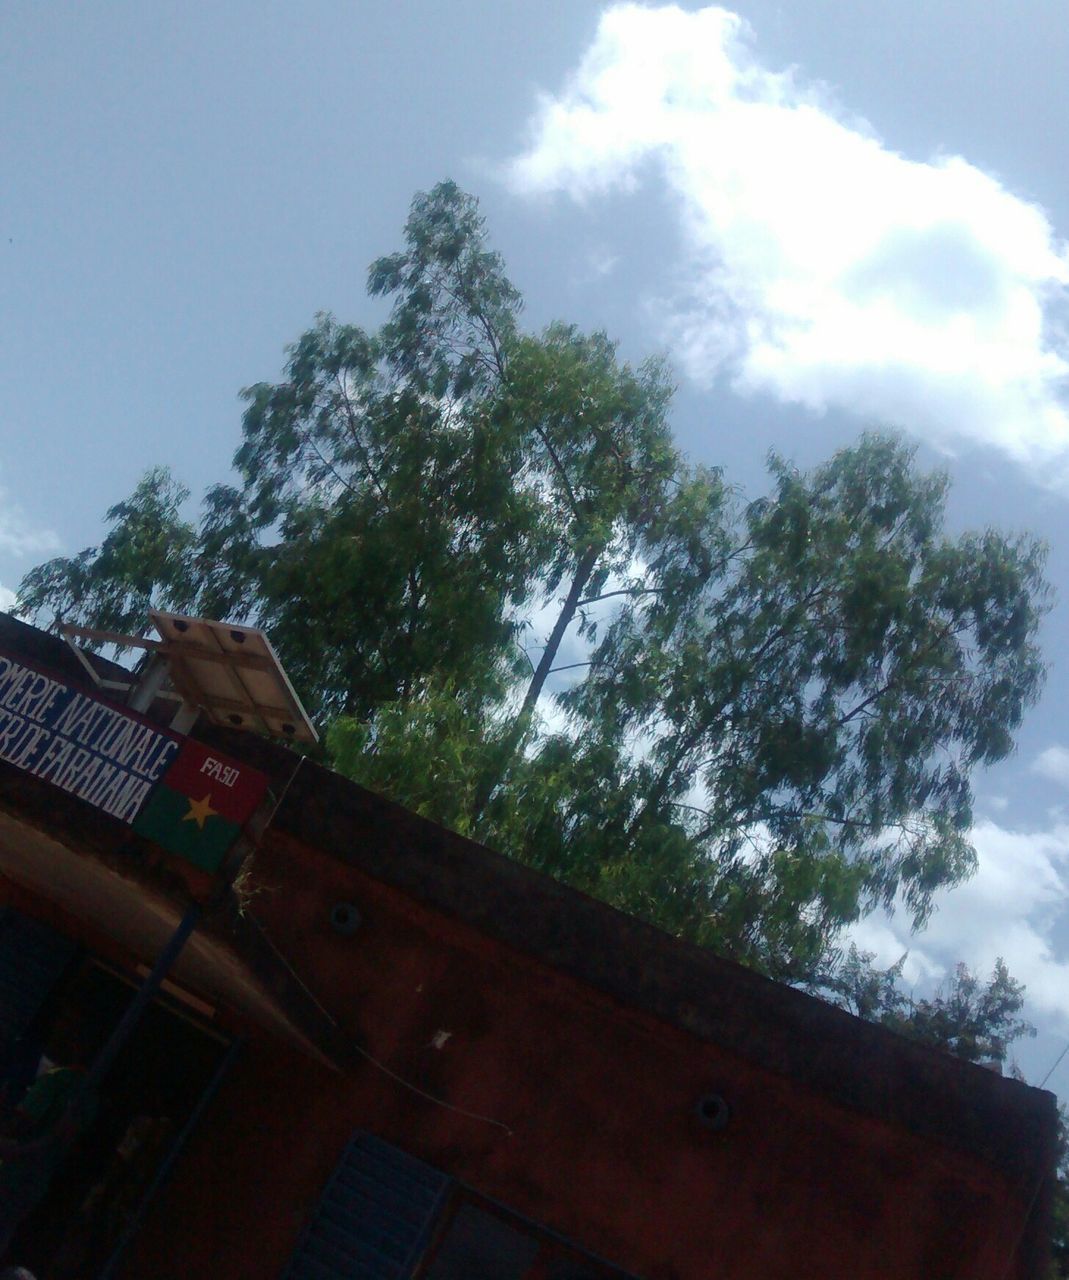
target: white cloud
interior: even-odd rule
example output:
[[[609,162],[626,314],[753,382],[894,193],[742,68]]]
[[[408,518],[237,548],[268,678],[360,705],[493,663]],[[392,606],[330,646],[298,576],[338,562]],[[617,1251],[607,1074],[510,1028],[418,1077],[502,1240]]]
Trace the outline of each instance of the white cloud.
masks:
[[[53,552],[59,549],[60,544],[57,536],[52,530],[40,530],[32,528],[20,508],[12,502],[6,490],[0,486],[0,550],[16,556],[21,556]]]
[[[1063,399],[1069,364],[1054,344],[1053,315],[1069,297],[1069,256],[1042,211],[957,155],[916,162],[889,149],[865,122],[846,117],[824,88],[759,64],[745,22],[725,9],[647,8],[625,3],[604,12],[594,42],[560,95],[542,99],[530,147],[508,166],[509,183],[523,194],[563,191],[578,199],[636,187],[655,161],[676,198],[689,247],[688,288],[670,301],[671,331],[678,359],[699,379],[727,374],[741,392],[763,391],[817,410],[834,405],[915,431],[942,445],[964,438],[985,442],[1020,460],[1063,470],[1069,461],[1069,413]]]
[[[16,601],[16,593],[8,588],[0,584],[0,612],[7,612],[13,607]]]
[[[1069,749],[1059,745],[1053,745],[1042,752],[1033,763],[1032,771],[1046,778],[1069,788]]]
[[[911,935],[907,915],[876,913],[850,930],[850,938],[863,948],[875,952],[880,964],[891,964],[909,950],[904,976],[908,982],[935,983],[947,973],[961,960],[986,977],[1000,955],[1013,976],[1026,984],[1029,1010],[1069,1024],[1069,960],[1059,958],[1053,942],[1056,929],[1065,923],[1065,909],[1069,894],[1069,825],[1061,823],[1044,832],[1018,833],[985,819],[976,825],[971,835],[978,853],[978,871],[968,883],[937,896],[937,909],[924,933]]]

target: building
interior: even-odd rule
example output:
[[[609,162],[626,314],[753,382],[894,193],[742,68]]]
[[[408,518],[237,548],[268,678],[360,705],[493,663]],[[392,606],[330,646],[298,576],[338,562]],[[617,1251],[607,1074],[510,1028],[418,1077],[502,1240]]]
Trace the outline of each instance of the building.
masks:
[[[135,831],[112,782],[26,744],[60,695],[17,671],[44,672],[56,687],[100,698],[87,672],[59,639],[0,617],[0,757],[0,795],[0,1040],[7,1052],[75,1021],[99,1052],[195,897],[209,904],[164,982],[102,1079],[97,1114],[18,1235],[12,1257],[47,1275],[159,1280],[186,1278],[494,1277],[498,1280],[759,1280],[846,1277],[856,1280],[1025,1280],[1042,1272],[1055,1155],[1056,1117],[1053,1096],[919,1046],[674,939],[403,810],[265,739],[208,728],[194,735],[208,754],[266,774],[272,799],[255,852],[233,895],[213,896],[211,875]],[[144,765],[154,747],[133,744],[126,756]]]

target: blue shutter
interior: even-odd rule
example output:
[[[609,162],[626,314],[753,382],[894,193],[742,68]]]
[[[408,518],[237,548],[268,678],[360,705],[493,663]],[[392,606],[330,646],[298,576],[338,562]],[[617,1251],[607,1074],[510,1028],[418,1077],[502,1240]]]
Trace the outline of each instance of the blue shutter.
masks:
[[[433,1225],[452,1183],[449,1177],[365,1132],[354,1136],[329,1181],[282,1280],[407,1280],[427,1243]]]
[[[51,928],[6,907],[0,911],[0,1056],[7,1053],[27,1028],[75,955],[77,944]]]

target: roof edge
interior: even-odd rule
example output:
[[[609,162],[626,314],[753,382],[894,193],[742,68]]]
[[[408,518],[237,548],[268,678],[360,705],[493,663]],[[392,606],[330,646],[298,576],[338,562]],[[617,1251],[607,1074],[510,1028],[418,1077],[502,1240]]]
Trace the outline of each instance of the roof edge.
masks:
[[[305,758],[294,775],[294,753],[263,740],[212,729],[210,738],[287,784],[272,824],[277,830],[371,876],[513,948],[530,955],[619,1001],[830,1097],[849,1108],[979,1156],[1019,1185],[1027,1200],[1054,1166],[1057,1116],[1055,1095],[928,1047],[676,937],[426,819]]]

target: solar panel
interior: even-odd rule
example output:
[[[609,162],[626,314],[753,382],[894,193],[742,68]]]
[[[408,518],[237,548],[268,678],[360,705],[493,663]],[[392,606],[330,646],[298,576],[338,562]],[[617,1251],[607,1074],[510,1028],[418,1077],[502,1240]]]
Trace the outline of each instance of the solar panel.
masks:
[[[267,637],[262,630],[236,624],[188,617],[159,610],[149,610],[149,616],[162,640],[156,651],[166,657],[173,686],[186,702],[201,709],[210,720],[221,726],[255,730],[278,738],[313,743],[319,738]]]

